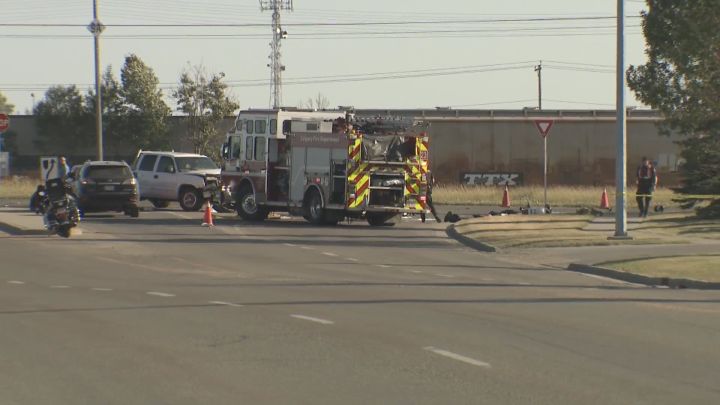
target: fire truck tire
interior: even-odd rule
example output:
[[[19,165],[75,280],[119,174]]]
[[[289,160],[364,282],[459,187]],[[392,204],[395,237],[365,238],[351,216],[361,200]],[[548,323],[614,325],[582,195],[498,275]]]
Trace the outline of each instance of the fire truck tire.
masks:
[[[326,215],[325,210],[322,203],[322,199],[319,193],[315,189],[306,196],[304,207],[305,212],[304,217],[311,223],[315,225],[321,225],[326,223]]]
[[[391,213],[367,213],[366,218],[369,225],[374,226],[394,225],[394,223],[390,222],[397,214]]]
[[[244,220],[253,221],[262,221],[266,219],[269,213],[265,208],[256,205],[254,193],[250,187],[245,186],[241,188],[237,194],[237,201],[236,208],[237,212]]]

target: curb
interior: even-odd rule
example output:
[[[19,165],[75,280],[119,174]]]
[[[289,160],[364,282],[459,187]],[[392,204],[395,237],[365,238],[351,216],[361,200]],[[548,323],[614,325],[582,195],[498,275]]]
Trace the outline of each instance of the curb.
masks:
[[[446,227],[446,232],[448,236],[469,247],[480,251],[487,252],[497,252],[497,248],[493,246],[476,240],[465,236],[459,233],[456,229],[454,224]]]
[[[684,289],[685,288],[696,289],[715,290],[720,289],[720,283],[677,278],[659,277],[651,277],[627,272],[588,265],[575,263],[571,263],[567,269],[572,271],[600,276],[615,279],[632,283],[641,284],[651,286],[664,286],[672,288]]]
[[[28,229],[16,227],[12,225],[6,223],[0,222],[0,232],[4,232],[8,234],[16,236],[37,235],[48,235],[49,231],[42,229]]]

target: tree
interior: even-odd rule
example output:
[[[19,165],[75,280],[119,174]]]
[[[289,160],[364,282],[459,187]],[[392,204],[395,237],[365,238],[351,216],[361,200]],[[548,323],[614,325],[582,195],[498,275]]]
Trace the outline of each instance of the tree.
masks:
[[[0,91],[0,112],[8,114],[12,114],[14,111],[15,106],[12,104],[8,103],[7,98]]]
[[[123,100],[122,114],[123,118],[121,127],[117,129],[117,136],[124,142],[131,142],[139,148],[156,148],[161,149],[169,147],[169,137],[168,120],[171,114],[171,109],[164,103],[162,92],[158,87],[159,81],[153,70],[149,67],[136,55],[132,54],[126,57],[124,66],[121,70],[121,77],[122,87],[119,93]]]
[[[111,150],[113,155],[120,155],[122,152],[121,146],[127,146],[127,141],[122,138],[123,126],[126,122],[125,115],[124,101],[121,94],[121,87],[119,82],[114,76],[112,72],[112,66],[109,65],[104,72],[102,78],[101,85],[103,125],[103,138],[104,148],[106,151]],[[94,89],[89,89],[85,99],[85,107],[93,117],[95,117],[96,105],[96,97]]]
[[[187,115],[187,134],[193,146],[194,152],[212,156],[217,155],[218,146],[222,141],[222,135],[217,130],[217,125],[225,117],[234,113],[240,106],[226,94],[227,84],[223,82],[224,73],[213,74],[209,78],[204,68],[200,66],[189,67],[181,74],[179,86],[173,93],[173,97],[177,100],[177,110]]]
[[[315,98],[309,97],[305,103],[304,107],[308,109],[324,110],[328,108],[330,104],[328,99],[321,93],[319,92]]]
[[[633,90],[641,101],[661,111],[666,118],[661,128],[667,133],[674,131],[687,137],[681,142],[682,150],[681,155],[685,162],[681,167],[684,182],[680,192],[696,194],[720,194],[720,31],[717,27],[720,16],[720,7],[717,0],[699,0],[683,2],[672,0],[648,0],[649,10],[642,14],[648,61],[643,65],[630,67],[627,73],[629,87]]]
[[[53,86],[46,91],[44,99],[37,104],[33,112],[36,117],[36,123],[38,130],[40,148],[44,151],[55,154],[72,154],[84,149],[93,141],[91,129],[91,116],[85,108],[82,96],[76,86],[72,85],[67,87],[61,86]]]

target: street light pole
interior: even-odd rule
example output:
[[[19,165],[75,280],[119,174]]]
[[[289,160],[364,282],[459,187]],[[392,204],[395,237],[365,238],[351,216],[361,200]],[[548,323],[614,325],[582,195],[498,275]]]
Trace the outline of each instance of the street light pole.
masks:
[[[617,0],[617,42],[616,77],[617,81],[616,94],[616,118],[617,134],[616,145],[616,212],[615,231],[614,238],[628,238],[627,225],[626,192],[627,187],[626,132],[625,82],[625,0]]]
[[[537,72],[538,78],[538,110],[542,110],[542,61],[540,61],[538,65],[536,65],[534,70]]]
[[[96,116],[97,155],[97,160],[103,160],[103,145],[102,122],[102,100],[100,62],[100,36],[106,27],[98,20],[98,11],[97,0],[93,0],[93,20],[87,28],[94,35],[94,54],[95,76],[95,84],[96,98],[95,102]]]

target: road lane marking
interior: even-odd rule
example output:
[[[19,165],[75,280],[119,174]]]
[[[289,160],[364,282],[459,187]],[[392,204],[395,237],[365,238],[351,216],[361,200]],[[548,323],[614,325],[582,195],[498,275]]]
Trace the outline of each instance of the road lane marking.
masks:
[[[302,249],[309,250],[314,250],[314,248],[313,247],[305,246],[301,246]]]
[[[454,275],[438,273],[439,274],[434,274],[437,275],[435,276],[448,278],[452,278],[456,277]]]
[[[167,293],[151,291],[145,293],[148,295],[163,297],[176,297],[174,296],[176,295]]]
[[[211,304],[224,306],[237,307],[243,307],[243,305],[229,302],[219,301],[210,301],[207,303]]]
[[[19,285],[25,284],[25,282],[21,281],[13,280],[7,281],[8,284],[12,284]]]
[[[296,247],[297,245],[290,243],[284,243],[285,246],[292,247]]]
[[[491,366],[489,363],[478,360],[458,354],[448,351],[440,349],[430,346],[423,348],[426,350],[442,356],[446,357],[462,362],[476,366],[486,368],[490,368]]]
[[[328,252],[322,252],[322,254],[328,256],[333,257],[337,257],[338,255],[334,253]]]
[[[533,284],[526,282],[519,282],[516,284],[520,285],[525,286],[530,286]]]
[[[346,260],[354,262],[359,262],[359,259],[353,258],[347,258]]]
[[[291,314],[290,316],[297,319],[305,320],[322,324],[326,325],[330,325],[335,323],[332,321],[319,318],[312,317],[296,314]]]
[[[376,267],[385,268],[391,268],[391,266],[382,264],[379,264],[375,266],[378,266]]]
[[[93,291],[101,291],[105,292],[109,291],[113,291],[113,289],[111,288],[92,288]]]
[[[411,270],[412,273],[418,274],[422,274],[424,272],[417,270]]]
[[[49,287],[53,289],[65,289],[70,288],[70,286],[64,285],[53,285]]]

